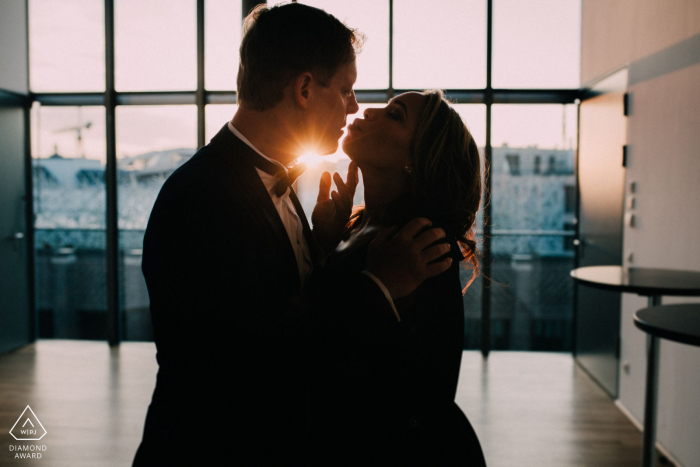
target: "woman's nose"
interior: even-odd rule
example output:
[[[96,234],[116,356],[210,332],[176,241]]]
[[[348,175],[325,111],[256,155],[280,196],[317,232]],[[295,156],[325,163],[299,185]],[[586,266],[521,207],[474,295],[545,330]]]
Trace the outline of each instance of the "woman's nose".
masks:
[[[369,120],[371,119],[371,115],[373,114],[373,109],[369,108],[364,110],[363,115],[364,119]]]

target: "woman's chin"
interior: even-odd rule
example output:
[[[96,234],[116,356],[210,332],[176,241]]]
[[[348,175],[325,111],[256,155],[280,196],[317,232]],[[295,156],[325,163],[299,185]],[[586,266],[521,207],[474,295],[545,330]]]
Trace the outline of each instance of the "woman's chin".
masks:
[[[347,140],[347,137],[343,142],[342,146],[342,150],[348,157],[350,159],[354,161],[356,160],[356,151],[354,150],[352,142]]]

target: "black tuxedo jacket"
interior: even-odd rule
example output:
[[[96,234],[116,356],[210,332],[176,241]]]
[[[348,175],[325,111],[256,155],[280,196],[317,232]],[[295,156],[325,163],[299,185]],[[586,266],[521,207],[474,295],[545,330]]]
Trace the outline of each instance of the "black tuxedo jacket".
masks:
[[[143,270],[149,293],[159,369],[156,386],[146,420],[143,439],[133,465],[303,465],[307,431],[308,377],[315,369],[307,364],[313,333],[337,333],[340,326],[349,326],[364,336],[377,337],[397,323],[378,286],[361,273],[323,294],[323,306],[314,305],[313,278],[302,295],[296,260],[288,234],[253,164],[254,151],[224,127],[211,141],[166,180],[154,205],[144,238]],[[333,314],[334,319],[319,319],[318,314]],[[352,307],[347,302],[350,293],[354,296]],[[316,248],[313,239],[308,239],[310,248]],[[314,275],[322,274],[320,266],[315,268]]]

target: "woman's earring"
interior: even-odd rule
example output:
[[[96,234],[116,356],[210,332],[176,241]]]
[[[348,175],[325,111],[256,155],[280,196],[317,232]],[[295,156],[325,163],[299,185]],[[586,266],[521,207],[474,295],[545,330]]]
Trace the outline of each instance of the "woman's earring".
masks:
[[[411,165],[407,165],[406,167],[405,165],[403,169],[404,173],[409,174],[412,172],[412,168]]]

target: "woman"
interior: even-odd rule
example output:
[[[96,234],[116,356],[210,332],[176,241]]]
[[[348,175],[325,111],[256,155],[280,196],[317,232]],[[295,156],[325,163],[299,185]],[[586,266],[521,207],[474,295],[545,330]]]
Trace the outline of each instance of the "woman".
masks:
[[[329,288],[345,283],[344,278],[364,269],[368,250],[380,229],[392,226],[400,227],[414,217],[426,217],[445,231],[453,262],[447,271],[426,281],[412,294],[394,301],[401,320],[389,339],[375,340],[357,337],[368,335],[338,324],[319,353],[312,403],[315,449],[320,465],[481,466],[485,463],[478,439],[467,419],[454,402],[463,346],[463,315],[462,286],[459,275],[460,261],[470,262],[475,277],[478,271],[474,235],[474,224],[481,197],[481,173],[479,156],[475,142],[459,116],[444,99],[441,90],[421,93],[408,93],[395,97],[384,109],[368,109],[349,126],[342,148],[363,173],[366,206],[356,209],[347,228],[344,239],[326,262],[325,280]],[[334,310],[324,310],[332,318]]]

